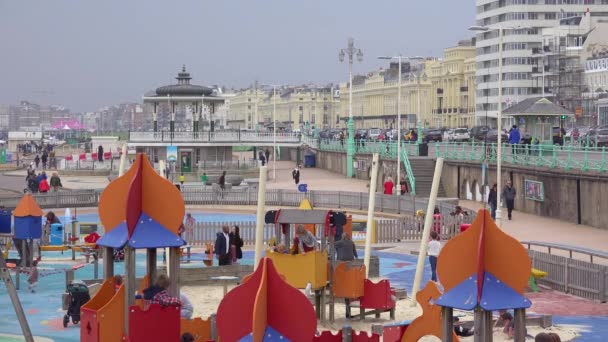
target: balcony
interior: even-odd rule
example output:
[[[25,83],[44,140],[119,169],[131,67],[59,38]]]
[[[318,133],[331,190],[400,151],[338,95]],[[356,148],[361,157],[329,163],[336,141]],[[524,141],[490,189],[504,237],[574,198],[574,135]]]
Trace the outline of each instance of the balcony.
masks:
[[[460,92],[468,92],[469,88],[468,86],[461,86],[460,88]]]

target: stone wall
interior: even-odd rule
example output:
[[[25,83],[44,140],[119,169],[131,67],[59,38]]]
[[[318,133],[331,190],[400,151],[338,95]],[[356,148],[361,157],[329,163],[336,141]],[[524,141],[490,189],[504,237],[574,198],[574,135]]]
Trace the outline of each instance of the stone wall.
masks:
[[[541,169],[504,165],[502,173],[503,183],[511,179],[517,192],[515,203],[515,209],[528,213],[591,226],[608,230],[608,210],[602,210],[601,202],[607,198],[605,194],[608,193],[608,175],[602,174],[584,173],[554,169]],[[472,199],[478,201],[482,200],[482,172],[480,164],[474,163],[445,161],[442,179],[448,197],[457,197],[461,199],[467,199],[467,193],[472,194]],[[525,180],[542,182],[544,187],[544,201],[540,202],[525,198]],[[487,170],[488,184],[494,184],[496,180],[496,168],[492,166]]]

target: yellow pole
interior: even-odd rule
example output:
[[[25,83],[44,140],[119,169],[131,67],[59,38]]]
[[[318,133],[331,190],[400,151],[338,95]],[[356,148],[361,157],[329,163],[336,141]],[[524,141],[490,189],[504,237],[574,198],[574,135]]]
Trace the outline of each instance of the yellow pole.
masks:
[[[420,246],[417,265],[411,298],[416,299],[416,294],[420,288],[424,267],[424,263],[426,258],[428,243],[431,227],[433,223],[433,214],[440,182],[444,158],[437,158],[432,186],[426,214],[422,238]],[[416,300],[411,300],[412,307],[416,305]]]

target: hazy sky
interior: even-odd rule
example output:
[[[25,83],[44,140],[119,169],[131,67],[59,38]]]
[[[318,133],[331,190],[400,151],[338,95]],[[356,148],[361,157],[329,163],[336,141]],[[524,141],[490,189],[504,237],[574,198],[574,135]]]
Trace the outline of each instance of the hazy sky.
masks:
[[[44,104],[63,104],[75,111],[91,111],[103,106],[128,101],[141,101],[142,94],[161,85],[172,83],[182,64],[186,64],[195,84],[246,87],[256,79],[263,83],[299,84],[313,82],[322,84],[346,80],[347,66],[338,62],[338,49],[345,47],[348,36],[355,37],[355,45],[364,51],[364,62],[355,66],[355,72],[365,72],[383,65],[375,56],[388,54],[421,55],[440,55],[443,49],[471,36],[467,29],[474,21],[475,5],[473,0],[183,0],[176,1],[155,0],[0,0],[0,103],[15,104],[24,98]]]

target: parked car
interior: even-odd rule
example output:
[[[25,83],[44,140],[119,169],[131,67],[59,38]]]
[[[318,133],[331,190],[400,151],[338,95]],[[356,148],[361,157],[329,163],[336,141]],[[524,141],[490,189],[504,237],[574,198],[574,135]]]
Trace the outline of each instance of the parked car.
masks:
[[[447,134],[447,139],[448,141],[459,142],[469,141],[470,137],[470,135],[468,129],[464,128],[455,128],[457,129],[448,130],[446,136]]]
[[[429,129],[424,132],[424,136],[423,138],[426,143],[433,141],[434,142],[442,142],[443,138],[443,134],[441,130],[442,129]]]
[[[378,140],[379,135],[382,133],[382,130],[378,128],[372,128],[368,130],[368,139],[371,140]]]
[[[608,146],[608,127],[601,127],[597,129],[595,129],[590,131],[589,140],[589,145],[599,147]]]
[[[498,139],[498,131],[493,129],[486,132],[485,137],[484,139],[485,143],[497,143]],[[509,142],[508,141],[508,136],[509,135],[504,132],[502,132],[502,136],[501,138],[503,143]]]
[[[487,133],[491,130],[488,126],[482,125],[480,126],[475,126],[471,129],[470,134],[470,138],[473,140],[481,141],[485,141]]]
[[[404,136],[405,140],[411,142],[416,142],[417,140],[418,133],[416,128],[412,128],[407,130]]]

